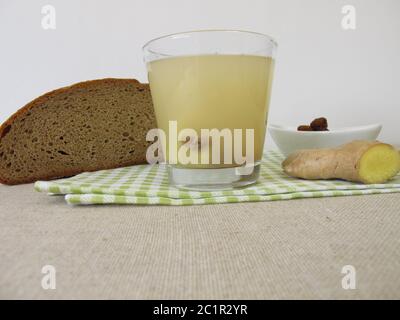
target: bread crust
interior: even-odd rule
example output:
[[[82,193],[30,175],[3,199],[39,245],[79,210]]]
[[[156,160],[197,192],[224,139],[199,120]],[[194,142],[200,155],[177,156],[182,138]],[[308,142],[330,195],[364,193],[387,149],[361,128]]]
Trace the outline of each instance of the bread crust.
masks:
[[[24,116],[28,112],[34,108],[46,102],[50,99],[55,96],[73,89],[87,89],[99,83],[120,83],[124,81],[146,89],[148,88],[148,84],[141,83],[135,79],[109,78],[104,78],[102,79],[98,79],[85,81],[73,84],[73,85],[62,87],[48,92],[40,96],[23,106],[6,120],[0,127],[0,144],[2,140],[4,132],[9,125],[13,125],[14,121],[19,118]],[[65,177],[76,175],[83,172],[92,172],[97,170],[85,170],[77,168],[75,169],[67,169],[60,175],[55,176],[53,175],[31,177],[24,179],[18,179],[18,181],[10,181],[2,177],[0,172],[0,184],[15,185],[35,182],[40,179],[43,180],[48,180]],[[130,166],[136,164],[143,164],[147,162],[138,163],[137,161],[128,161],[128,162],[114,166],[107,166],[99,170],[114,169],[112,168]]]

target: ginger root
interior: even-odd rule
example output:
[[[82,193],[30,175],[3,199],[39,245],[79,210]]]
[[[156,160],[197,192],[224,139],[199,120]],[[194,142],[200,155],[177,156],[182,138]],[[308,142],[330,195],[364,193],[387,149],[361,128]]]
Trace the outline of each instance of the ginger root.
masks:
[[[318,179],[341,179],[356,182],[361,182],[366,184],[383,183],[394,177],[400,170],[400,154],[393,146],[377,141],[354,141],[336,148],[328,149],[318,149],[300,150],[288,156],[282,164],[284,172],[290,176],[300,178],[313,180]]]

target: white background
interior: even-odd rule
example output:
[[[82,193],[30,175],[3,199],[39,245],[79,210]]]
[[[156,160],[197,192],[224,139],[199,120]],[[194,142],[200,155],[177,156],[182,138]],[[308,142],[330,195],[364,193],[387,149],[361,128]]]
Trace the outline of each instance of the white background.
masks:
[[[143,81],[147,80],[142,58],[141,47],[147,40],[163,34],[196,29],[225,28],[252,30],[272,35],[279,43],[277,62],[269,122],[297,125],[318,116],[326,116],[333,127],[381,122],[384,126],[380,139],[391,143],[400,144],[400,0],[354,0],[350,1],[328,0],[129,0],[45,0],[0,0],[0,121],[4,120],[25,103],[46,91],[84,80],[107,77],[133,77]],[[342,6],[347,4],[354,5],[357,11],[357,30],[344,31],[341,26]],[[44,30],[41,25],[42,5],[52,4],[56,9],[57,30]]]

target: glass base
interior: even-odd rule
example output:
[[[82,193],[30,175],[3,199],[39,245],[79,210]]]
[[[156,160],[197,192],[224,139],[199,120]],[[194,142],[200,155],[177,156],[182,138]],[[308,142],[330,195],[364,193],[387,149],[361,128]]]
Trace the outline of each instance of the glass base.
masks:
[[[246,186],[255,183],[259,177],[260,169],[260,163],[256,163],[253,167],[218,168],[212,169],[204,169],[180,168],[172,166],[168,166],[169,178],[170,184],[176,187],[185,189],[196,190],[217,190],[228,189]]]

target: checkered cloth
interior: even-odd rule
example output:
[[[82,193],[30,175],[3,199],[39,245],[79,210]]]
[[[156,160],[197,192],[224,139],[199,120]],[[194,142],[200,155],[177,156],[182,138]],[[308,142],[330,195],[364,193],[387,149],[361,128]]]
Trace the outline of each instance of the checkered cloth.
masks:
[[[35,183],[35,189],[41,192],[64,195],[68,204],[130,204],[153,205],[188,205],[244,202],[249,201],[266,201],[320,197],[358,195],[400,192],[400,174],[389,183],[381,184],[365,185],[336,180],[322,181],[308,181],[289,177],[282,172],[281,165],[283,158],[281,154],[275,151],[268,151],[264,156],[261,167],[260,179],[256,184],[246,187],[235,189],[219,191],[189,191],[178,189],[169,185],[167,171],[165,165],[140,165],[128,167],[80,174],[70,178],[51,181],[39,181]]]

